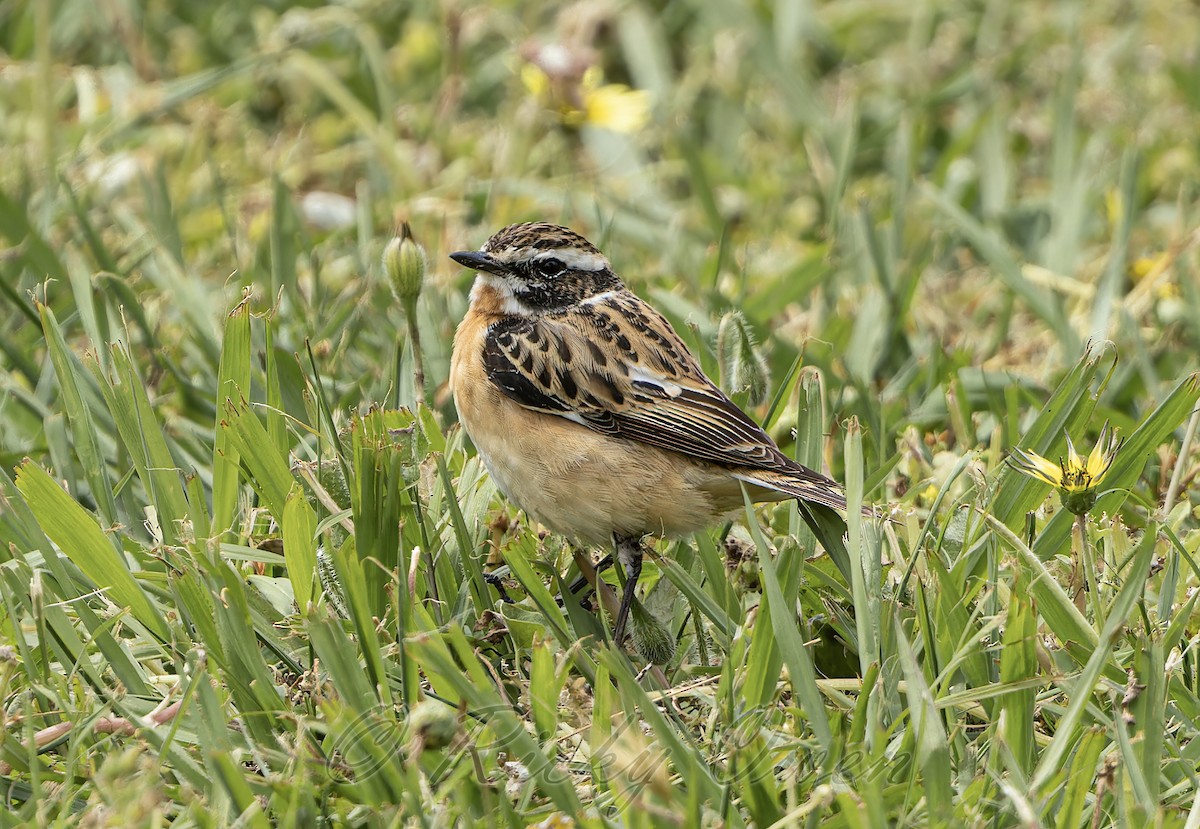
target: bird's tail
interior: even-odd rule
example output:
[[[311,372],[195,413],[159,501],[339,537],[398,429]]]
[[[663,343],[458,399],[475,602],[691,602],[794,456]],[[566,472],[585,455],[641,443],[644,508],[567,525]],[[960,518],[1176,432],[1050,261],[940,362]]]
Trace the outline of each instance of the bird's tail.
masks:
[[[749,483],[772,490],[796,499],[801,516],[846,580],[851,583],[850,561],[845,539],[847,532],[846,521],[839,512],[848,507],[841,487],[834,481],[803,466],[795,471],[783,472],[759,470],[748,471],[736,477]],[[871,514],[869,510],[864,509],[864,513]]]
[[[846,510],[847,504],[841,486],[836,482],[806,467],[800,466],[795,470],[782,471],[768,470],[747,470],[735,475],[740,480],[810,503],[819,504],[838,510]]]

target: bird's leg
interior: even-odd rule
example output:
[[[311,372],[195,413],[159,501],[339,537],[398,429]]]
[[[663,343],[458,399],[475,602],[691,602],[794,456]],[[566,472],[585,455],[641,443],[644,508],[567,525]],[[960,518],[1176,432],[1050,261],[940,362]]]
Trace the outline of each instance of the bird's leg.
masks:
[[[484,581],[498,592],[500,599],[505,603],[514,603],[514,601],[508,593],[504,585],[502,577],[495,573],[484,573]]]
[[[614,590],[604,580],[599,577],[598,572],[592,564],[586,551],[572,544],[571,549],[576,565],[579,569],[585,582],[592,586],[598,606],[603,607],[609,618],[615,617],[619,608],[619,600]]]
[[[625,581],[614,630],[614,642],[619,648],[622,644],[635,591],[642,567],[643,549],[640,537],[633,537],[614,535],[615,554],[625,573]]]
[[[569,587],[570,593],[577,593],[586,585],[590,583],[588,575],[583,575],[581,567],[581,574]],[[612,554],[607,554],[592,566],[593,570],[598,574],[611,565],[613,560]]]

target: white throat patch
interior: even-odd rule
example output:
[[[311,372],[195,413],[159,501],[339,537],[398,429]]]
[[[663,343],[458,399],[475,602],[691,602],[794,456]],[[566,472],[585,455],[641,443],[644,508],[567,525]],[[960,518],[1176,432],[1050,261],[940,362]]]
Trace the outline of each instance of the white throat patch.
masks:
[[[514,295],[512,287],[506,279],[490,274],[479,272],[472,288],[470,296],[470,301],[472,305],[479,301],[479,296],[485,288],[490,288],[500,296],[501,308],[504,314],[529,315],[531,310],[522,304]]]

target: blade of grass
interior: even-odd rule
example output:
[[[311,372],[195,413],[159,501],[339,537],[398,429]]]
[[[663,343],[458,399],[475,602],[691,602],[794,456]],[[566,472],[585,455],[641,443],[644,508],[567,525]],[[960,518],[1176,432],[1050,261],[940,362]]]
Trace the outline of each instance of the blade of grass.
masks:
[[[921,768],[920,778],[922,789],[932,821],[947,821],[952,811],[952,767],[947,735],[932,694],[901,625],[898,619],[894,626],[899,661],[907,682],[906,695],[911,728],[915,732],[916,762]]]
[[[1064,774],[1065,779],[1061,785],[1062,797],[1048,799],[1044,819],[1053,816],[1055,829],[1073,829],[1082,825],[1092,792],[1100,754],[1110,741],[1103,728],[1093,727],[1084,732]]]
[[[240,454],[230,434],[230,425],[226,418],[228,407],[237,404],[250,394],[250,309],[248,295],[227,315],[217,378],[216,411],[212,465],[212,524],[230,543],[235,539],[229,531],[235,520],[240,486]]]
[[[219,428],[224,431],[230,444],[235,448],[250,474],[249,481],[273,516],[283,518],[287,497],[295,480],[285,456],[280,454],[256,414],[244,400],[236,402],[227,400],[223,408],[223,416]]]
[[[82,380],[54,313],[48,306],[38,303],[46,343],[63,398],[63,406],[71,427],[74,449],[103,521],[110,526],[118,522],[118,512],[106,463],[101,451],[96,429],[90,409],[84,402],[80,388]]]
[[[317,562],[316,529],[316,514],[308,504],[304,488],[298,483],[293,483],[286,499],[281,521],[285,560],[297,607],[303,611],[314,598],[314,586]]]
[[[567,814],[581,814],[582,806],[575,790],[567,778],[560,774],[525,727],[523,720],[518,719],[482,672],[473,649],[462,632],[453,625],[447,633],[428,636],[412,642],[413,654],[426,673],[435,674],[455,689],[471,711],[485,717],[499,744],[525,765],[533,779],[538,781],[540,790]],[[465,673],[457,660],[465,660],[468,669]],[[453,648],[453,657],[447,645]]]
[[[1036,651],[1037,619],[1024,590],[1022,579],[1019,575],[1014,583],[1006,618],[1000,661],[1000,680],[1002,684],[1017,683],[1038,675]],[[1036,693],[1032,687],[1007,693],[999,699],[999,710],[1004,718],[1003,738],[1017,767],[1016,773],[1026,780],[1032,772],[1035,754],[1034,733]]]
[[[756,521],[748,493],[743,491],[747,522],[756,545],[759,563],[771,624],[771,629],[755,630],[755,636],[768,635],[776,645],[770,657],[780,658],[787,667],[793,690],[822,749],[828,752],[831,748],[833,737],[821,693],[816,683],[816,674],[811,657],[802,639],[796,620],[793,603],[786,602],[770,553],[770,549]],[[756,673],[762,672],[763,664],[751,662],[747,682]],[[774,667],[769,679],[772,690],[778,675],[778,667]],[[760,692],[757,704],[765,705],[770,699]],[[764,617],[760,612],[758,625],[762,625]]]
[[[858,642],[860,674],[865,676],[873,664],[881,663],[881,653],[875,620],[881,618],[879,588],[882,571],[879,540],[864,533],[864,522],[862,514],[863,495],[862,442],[861,428],[856,418],[852,417],[847,425],[844,451],[846,462],[847,538],[848,564]]]
[[[1113,639],[1128,622],[1128,618],[1145,591],[1145,583],[1155,551],[1156,529],[1152,524],[1147,529],[1124,578],[1124,584],[1113,601],[1106,624],[1097,637],[1089,626],[1094,647],[1081,675],[1071,685],[1069,706],[1057,724],[1054,736],[1039,758],[1030,786],[1032,791],[1041,791],[1060,769],[1069,748],[1075,744],[1080,723],[1092,699],[1092,695],[1101,672],[1112,657],[1110,649]],[[1045,604],[1039,600],[1039,609]]]
[[[120,343],[111,346],[111,378],[102,371],[98,363],[93,363],[90,367],[100,384],[101,390],[123,443],[130,454],[146,494],[156,511],[156,519],[165,543],[177,547],[184,542],[182,531],[188,508],[180,469],[171,452],[154,409],[147,394],[147,387],[141,379],[128,351]]]
[[[129,608],[135,618],[164,641],[169,638],[169,632],[162,619],[161,611],[155,607],[134,578],[124,560],[90,514],[56,484],[45,471],[27,460],[17,470],[16,484],[48,538],[98,586],[106,590],[114,603]]]

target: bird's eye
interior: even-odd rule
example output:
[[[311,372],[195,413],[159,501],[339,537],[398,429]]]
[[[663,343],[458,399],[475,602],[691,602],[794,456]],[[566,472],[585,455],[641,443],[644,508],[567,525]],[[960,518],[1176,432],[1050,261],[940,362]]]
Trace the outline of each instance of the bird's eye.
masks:
[[[540,276],[548,278],[556,277],[563,272],[566,268],[565,264],[560,260],[556,258],[545,258],[537,260],[532,263],[534,271]]]

